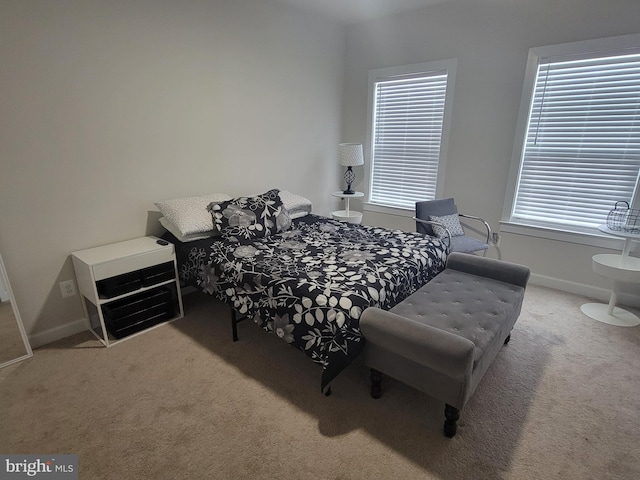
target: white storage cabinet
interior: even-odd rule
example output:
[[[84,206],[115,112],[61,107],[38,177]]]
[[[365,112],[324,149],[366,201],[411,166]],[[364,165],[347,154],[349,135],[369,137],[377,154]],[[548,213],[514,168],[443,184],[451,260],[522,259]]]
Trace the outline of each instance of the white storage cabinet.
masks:
[[[184,314],[174,248],[172,243],[160,244],[157,237],[149,236],[78,251],[72,253],[72,258],[85,315],[89,323],[88,327],[104,345],[108,347],[120,341],[183,316]]]

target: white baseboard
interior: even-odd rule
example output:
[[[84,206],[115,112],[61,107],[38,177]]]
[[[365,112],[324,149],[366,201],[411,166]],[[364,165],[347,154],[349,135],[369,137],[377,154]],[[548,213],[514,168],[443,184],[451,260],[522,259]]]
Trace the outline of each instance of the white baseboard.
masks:
[[[591,298],[607,303],[610,297],[610,290],[537,274],[531,274],[530,283]],[[87,320],[83,318],[55,328],[29,336],[29,341],[32,348],[36,348],[87,330]],[[640,308],[640,296],[626,293],[618,293],[618,304],[628,305],[627,306]],[[190,293],[188,287],[185,292]]]
[[[66,324],[41,332],[28,336],[29,342],[33,350],[34,349],[76,334],[87,330],[87,320],[83,318]]]
[[[550,288],[575,294],[591,298],[605,303],[609,302],[611,291],[606,289],[589,285],[569,281],[532,273],[529,281],[533,284]],[[640,308],[640,296],[627,293],[618,293],[617,304],[622,304],[627,306]]]

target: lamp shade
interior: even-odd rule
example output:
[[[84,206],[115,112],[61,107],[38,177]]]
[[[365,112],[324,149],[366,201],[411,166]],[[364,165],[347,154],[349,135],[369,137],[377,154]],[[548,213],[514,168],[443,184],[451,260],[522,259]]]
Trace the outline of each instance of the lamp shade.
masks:
[[[350,166],[358,166],[364,164],[363,151],[362,144],[350,143],[343,143],[339,144],[338,153],[338,160],[341,165],[349,167]]]

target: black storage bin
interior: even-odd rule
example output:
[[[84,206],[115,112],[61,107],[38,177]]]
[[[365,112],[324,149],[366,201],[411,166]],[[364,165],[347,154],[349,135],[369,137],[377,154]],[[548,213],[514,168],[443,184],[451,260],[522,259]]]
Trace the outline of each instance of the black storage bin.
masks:
[[[175,315],[175,309],[171,290],[167,288],[157,288],[103,305],[103,312],[107,329],[112,335],[118,339],[167,320]]]
[[[97,291],[102,298],[111,298],[137,290],[142,286],[140,271],[135,271],[101,280],[96,282]]]
[[[141,271],[142,286],[151,286],[169,280],[173,280],[175,276],[174,262],[166,262],[166,263],[146,268]]]
[[[107,322],[105,324],[108,332],[117,339],[120,339],[137,332],[141,331],[168,320],[173,316],[171,312],[164,311],[133,324],[121,327],[116,327]]]

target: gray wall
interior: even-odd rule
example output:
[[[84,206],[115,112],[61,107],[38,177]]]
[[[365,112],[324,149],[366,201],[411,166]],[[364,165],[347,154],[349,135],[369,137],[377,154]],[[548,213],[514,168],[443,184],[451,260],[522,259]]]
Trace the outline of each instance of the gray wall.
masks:
[[[35,347],[84,328],[79,297],[61,299],[58,282],[74,277],[69,252],[160,231],[153,201],[216,192],[245,195],[276,187],[307,195],[321,215],[338,206],[329,193],[338,189],[341,170],[336,163],[336,143],[366,140],[367,76],[368,69],[458,57],[457,79],[445,193],[456,197],[462,209],[485,215],[496,228],[500,218],[528,48],[535,46],[639,32],[640,4],[637,0],[462,0],[348,28],[265,0],[20,0],[0,0],[0,247],[25,326]],[[605,293],[605,283],[591,272],[590,257],[601,249],[504,234],[499,256],[531,265],[536,277],[567,289],[594,286],[592,293]],[[366,214],[364,222],[412,228],[406,220]],[[360,168],[358,189],[365,189]]]
[[[338,176],[336,152],[339,141],[345,36],[342,25],[261,0],[32,0],[0,1],[0,247],[27,332],[36,346],[84,328],[79,296],[62,300],[58,282],[75,277],[69,255],[73,251],[160,231],[153,201],[216,192],[235,194],[259,193],[273,187],[307,195],[319,213],[329,212]]]
[[[438,5],[421,10],[359,25],[348,30],[344,122],[345,138],[365,142],[367,121],[367,77],[369,69],[452,58],[458,59],[448,161],[445,178],[444,196],[454,196],[461,211],[485,217],[495,230],[499,229],[528,52],[533,47],[640,32],[640,2],[636,0],[461,0]],[[503,233],[500,248],[491,250],[491,256],[530,265],[534,282],[607,299],[609,284],[591,271],[591,257],[604,249],[519,235]],[[415,229],[410,219],[366,211],[363,222],[403,229]],[[636,285],[627,289],[628,293],[639,293]],[[364,189],[367,183],[363,178],[357,189]],[[637,298],[625,297],[626,301],[636,302]]]

